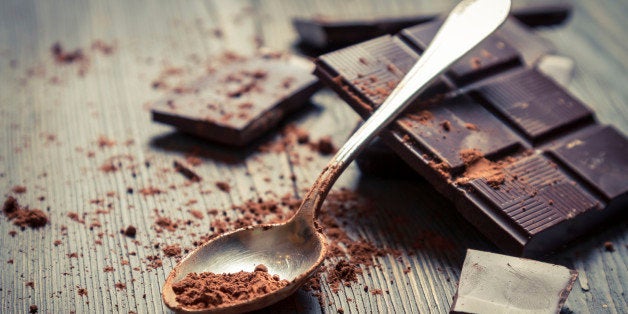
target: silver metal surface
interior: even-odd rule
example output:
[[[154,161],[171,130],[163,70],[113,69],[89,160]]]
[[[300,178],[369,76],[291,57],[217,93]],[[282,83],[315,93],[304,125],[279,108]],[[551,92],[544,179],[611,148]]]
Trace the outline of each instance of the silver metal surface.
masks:
[[[176,266],[167,279],[163,289],[163,299],[167,306],[175,310],[185,312],[230,313],[254,310],[271,304],[284,298],[296,290],[316,269],[322,263],[326,252],[325,237],[316,230],[315,221],[316,215],[330,189],[345,168],[374,136],[387,125],[423,91],[433,79],[442,73],[453,63],[473,48],[504,22],[510,9],[510,0],[463,0],[455,7],[423,55],[380,107],[373,114],[351,137],[332,159],[320,175],[305,197],[298,211],[291,220],[283,224],[248,227],[214,238],[192,252]],[[221,306],[205,310],[188,309],[179,305],[172,290],[172,284],[184,278],[187,273],[195,272],[231,273],[241,271],[253,271],[258,264],[266,265],[270,274],[277,274],[283,279],[290,281],[289,285],[266,296],[227,306]]]

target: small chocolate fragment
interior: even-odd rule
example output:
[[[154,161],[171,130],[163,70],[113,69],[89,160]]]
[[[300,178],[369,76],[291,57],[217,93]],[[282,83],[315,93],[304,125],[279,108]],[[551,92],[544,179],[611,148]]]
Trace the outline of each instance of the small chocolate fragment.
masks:
[[[136,227],[132,225],[129,225],[127,228],[122,230],[122,232],[125,236],[133,238],[135,238],[137,231]]]
[[[182,89],[180,93],[174,93],[154,104],[151,110],[154,121],[172,125],[181,131],[212,141],[229,145],[242,146],[261,136],[272,128],[288,114],[305,105],[310,97],[320,86],[316,78],[310,74],[310,63],[295,56],[289,57],[272,55],[252,57],[247,59],[238,58],[228,61],[214,72]]]
[[[560,266],[527,259],[473,250],[468,250],[461,272],[457,292],[449,313],[504,313],[508,312],[553,313],[559,313],[565,302],[571,290],[578,275],[576,271]]]
[[[173,166],[177,172],[181,173],[182,175],[188,179],[193,182],[200,182],[202,179],[197,173],[193,171],[182,162],[177,160],[173,161]]]

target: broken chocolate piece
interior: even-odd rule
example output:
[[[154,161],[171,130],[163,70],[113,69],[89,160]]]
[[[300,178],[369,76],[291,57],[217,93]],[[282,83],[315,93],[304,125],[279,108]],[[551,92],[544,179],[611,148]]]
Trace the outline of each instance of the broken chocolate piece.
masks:
[[[181,131],[216,142],[229,145],[242,146],[259,137],[272,128],[288,114],[305,105],[310,97],[319,87],[317,80],[310,72],[310,63],[299,57],[274,56],[259,56],[246,59],[236,58],[228,61],[214,72],[182,89],[180,93],[173,93],[155,104],[151,109],[153,120],[172,125]]]
[[[468,250],[461,272],[458,287],[450,313],[559,313],[567,298],[578,275],[576,271],[562,266],[526,259],[473,250]]]

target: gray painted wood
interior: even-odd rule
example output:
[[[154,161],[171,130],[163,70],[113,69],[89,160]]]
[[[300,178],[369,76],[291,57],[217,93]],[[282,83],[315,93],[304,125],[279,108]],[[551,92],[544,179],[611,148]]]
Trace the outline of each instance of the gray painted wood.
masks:
[[[31,303],[39,306],[40,312],[165,312],[159,289],[177,260],[163,257],[163,267],[153,269],[147,266],[146,256],[163,253],[155,244],[181,243],[191,247],[190,233],[207,234],[211,216],[195,222],[182,231],[157,233],[152,226],[157,213],[180,219],[192,219],[189,210],[222,209],[258,197],[303,193],[328,160],[303,148],[295,148],[301,156],[311,156],[312,162],[294,163],[287,154],[262,153],[228,150],[172,132],[172,128],[152,123],[145,105],[164,95],[150,86],[166,64],[187,69],[181,81],[205,71],[194,62],[227,49],[251,54],[259,44],[276,49],[291,50],[296,38],[289,17],[331,13],[356,17],[444,11],[453,1],[271,1],[27,1],[0,1],[0,192],[8,195],[14,185],[25,185],[29,190],[17,197],[22,204],[47,210],[52,223],[43,229],[19,231],[11,238],[8,231],[17,229],[4,219],[0,219],[1,274],[0,313],[26,312]],[[446,312],[450,306],[466,248],[496,250],[457,214],[450,204],[425,183],[365,178],[352,166],[337,185],[355,188],[379,209],[372,217],[359,217],[349,233],[404,252],[398,260],[390,255],[378,259],[382,269],[366,269],[359,282],[335,294],[323,284],[324,301],[321,307],[310,293],[301,291],[265,312],[363,312]],[[574,79],[568,88],[594,109],[600,120],[628,133],[627,46],[624,31],[628,26],[625,17],[628,7],[625,1],[574,1],[574,17],[564,26],[538,31],[554,43],[560,53],[574,58],[577,66]],[[625,294],[628,282],[627,257],[628,234],[625,220],[597,233],[581,244],[546,259],[579,270],[580,277],[565,306],[577,313],[628,313]],[[331,134],[336,144],[342,144],[359,118],[330,91],[324,90],[313,97],[313,107],[294,118],[316,138]],[[91,66],[84,77],[77,76],[77,67],[53,64],[49,49],[56,40],[69,49],[82,46],[90,55]],[[191,147],[203,148],[203,165],[195,169],[205,178],[201,184],[188,185],[170,169],[173,158],[181,158]],[[455,246],[446,250],[428,243],[417,249],[420,231],[436,233]],[[95,39],[116,43],[116,51],[108,57],[88,49]],[[107,159],[118,156],[125,169],[114,173],[103,173],[97,169]],[[131,224],[138,227],[137,243],[120,235],[117,230]],[[142,197],[137,191],[150,185],[170,191],[159,195]],[[221,179],[234,186],[230,193],[219,192],[212,184]],[[114,147],[99,148],[96,142],[101,135],[116,140]],[[85,213],[85,225],[69,219],[68,212]],[[364,291],[364,286],[388,291],[378,297]],[[605,252],[603,242],[614,242],[616,252]],[[89,225],[95,218],[103,225],[90,230]],[[125,290],[114,289],[118,281],[127,285]],[[87,288],[87,296],[78,296],[78,288]],[[97,209],[110,209],[110,214],[96,214]],[[115,272],[103,272],[104,266],[113,266]],[[296,175],[296,185],[284,179]],[[79,258],[69,258],[66,254],[77,252]],[[222,29],[222,36],[214,35],[217,28]],[[34,289],[24,285],[33,280]],[[136,192],[127,195],[129,186]],[[411,265],[408,275],[402,271]],[[89,202],[101,198],[103,203]]]

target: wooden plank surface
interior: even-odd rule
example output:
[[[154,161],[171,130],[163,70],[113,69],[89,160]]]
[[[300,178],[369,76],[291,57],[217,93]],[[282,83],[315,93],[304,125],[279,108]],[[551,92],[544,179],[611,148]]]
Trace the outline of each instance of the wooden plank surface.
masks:
[[[162,256],[163,267],[151,268],[147,256],[163,255],[158,245],[181,243],[189,247],[197,234],[208,233],[211,216],[173,232],[156,232],[153,221],[159,214],[183,220],[191,219],[190,210],[226,209],[252,198],[269,198],[289,194],[297,196],[310,185],[329,157],[316,154],[305,148],[295,148],[300,155],[312,157],[310,162],[294,163],[289,152],[279,154],[222,148],[172,131],[170,127],[152,123],[145,105],[164,96],[150,85],[166,67],[182,68],[184,75],[169,78],[174,84],[204,72],[199,62],[227,50],[249,55],[261,46],[291,51],[297,37],[290,23],[290,17],[329,13],[358,17],[444,11],[454,1],[277,1],[32,1],[0,1],[0,193],[16,196],[21,204],[46,210],[52,222],[43,229],[21,231],[5,219],[0,219],[1,274],[0,313],[26,313],[30,305],[38,305],[40,313],[79,312],[167,312],[160,298],[160,288],[176,260]],[[367,312],[448,312],[466,249],[496,250],[453,210],[453,206],[424,182],[387,180],[360,176],[352,166],[337,185],[349,187],[368,197],[378,209],[371,217],[362,217],[348,228],[352,236],[362,236],[382,246],[402,250],[402,257],[385,256],[378,259],[382,269],[366,269],[357,283],[336,293],[323,283],[324,302],[320,306],[311,293],[303,290],[265,312]],[[596,111],[598,119],[628,133],[628,92],[627,88],[628,43],[625,39],[627,2],[614,0],[596,1],[577,0],[572,19],[564,26],[538,31],[557,46],[558,52],[576,60],[576,72],[569,89]],[[619,221],[580,244],[546,259],[578,270],[581,275],[565,306],[576,313],[628,313],[625,293],[628,288],[628,234],[625,221]],[[357,116],[328,89],[315,94],[310,107],[292,120],[310,132],[313,139],[329,134],[339,146],[358,122]],[[174,158],[182,158],[193,148],[201,148],[203,164],[195,169],[205,178],[201,184],[190,185],[170,168]],[[49,48],[58,41],[69,50],[81,46],[91,59],[84,76],[77,65],[54,64]],[[433,232],[455,246],[447,250],[428,244],[419,248],[413,245],[417,232]],[[111,157],[122,163],[122,170],[106,174],[98,168]],[[115,51],[108,55],[89,47],[98,40],[115,45]],[[118,233],[129,224],[138,227],[136,242]],[[142,196],[140,189],[153,186],[166,191],[160,195]],[[215,181],[228,181],[233,188],[228,194],[215,189]],[[386,291],[382,296],[364,292],[364,285]],[[10,190],[19,184],[28,187],[24,194],[15,194]],[[603,242],[612,241],[616,252],[605,251]],[[101,145],[104,138],[116,141],[111,146]],[[126,289],[115,289],[115,283],[125,283]],[[296,185],[284,178],[296,175]],[[81,288],[87,289],[87,295],[78,295]],[[67,217],[74,212],[81,219]],[[114,272],[103,271],[109,265]]]

